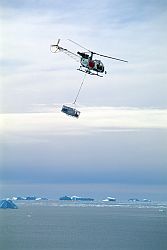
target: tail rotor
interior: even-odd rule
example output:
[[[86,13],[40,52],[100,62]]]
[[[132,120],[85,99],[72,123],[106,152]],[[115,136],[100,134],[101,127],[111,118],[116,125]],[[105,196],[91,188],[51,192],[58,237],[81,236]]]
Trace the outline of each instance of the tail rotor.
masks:
[[[60,47],[59,48],[60,39],[58,39],[57,44],[54,44],[50,46],[50,49],[52,53],[55,53],[59,51]]]

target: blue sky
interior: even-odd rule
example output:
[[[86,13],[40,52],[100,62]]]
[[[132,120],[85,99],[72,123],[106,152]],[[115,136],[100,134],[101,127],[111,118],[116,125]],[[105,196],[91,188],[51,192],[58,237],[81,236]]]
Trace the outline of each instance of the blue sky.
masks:
[[[63,1],[1,1],[1,9],[0,13],[2,26],[1,31],[0,45],[2,49],[0,55],[1,73],[0,80],[1,114],[0,133],[2,194],[11,195],[20,190],[20,186],[24,187],[20,195],[29,194],[36,184],[36,192],[41,188],[40,194],[44,193],[52,196],[70,192],[73,196],[77,186],[78,194],[85,195],[105,196],[109,187],[113,195],[119,195],[122,199],[131,195],[145,195],[150,196],[154,199],[165,199],[164,188],[167,184],[167,161],[166,157],[167,139],[167,121],[166,82],[167,78],[166,67],[166,44],[167,34],[165,33],[167,17],[167,6],[166,1]],[[70,104],[74,99],[83,76],[80,72],[76,71],[78,64],[63,54],[51,54],[49,48],[50,44],[55,42],[61,37],[61,44],[76,53],[80,48],[68,42],[69,38],[97,52],[129,60],[127,64],[106,59],[102,59],[108,73],[104,78],[87,76],[85,84],[79,98],[77,106],[81,111],[81,117],[77,120],[71,119],[60,112],[61,104]],[[55,185],[59,191],[54,194],[49,185]],[[91,185],[95,188],[91,191]]]

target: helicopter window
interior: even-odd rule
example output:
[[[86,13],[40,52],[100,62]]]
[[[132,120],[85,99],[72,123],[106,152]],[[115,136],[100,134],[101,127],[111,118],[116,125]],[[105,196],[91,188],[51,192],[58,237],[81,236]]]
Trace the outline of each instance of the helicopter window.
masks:
[[[103,67],[101,66],[103,65],[97,64],[97,69],[102,70]]]

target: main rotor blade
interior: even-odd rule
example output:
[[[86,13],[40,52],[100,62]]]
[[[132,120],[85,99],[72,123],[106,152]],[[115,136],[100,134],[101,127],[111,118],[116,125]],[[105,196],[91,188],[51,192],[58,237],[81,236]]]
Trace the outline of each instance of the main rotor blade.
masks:
[[[93,54],[94,54],[104,57],[109,58],[115,60],[121,61],[124,62],[128,62],[128,61],[121,59],[109,56],[108,56],[101,54],[93,52]]]
[[[58,39],[57,46],[59,45],[60,41],[60,39]]]
[[[69,41],[75,44],[88,51],[91,52],[90,50],[84,47],[70,39],[68,39]]]
[[[84,49],[85,49],[91,53],[94,54],[104,57],[109,58],[115,60],[121,61],[123,62],[127,62],[129,61],[125,60],[113,57],[109,56],[108,56],[94,52],[82,46],[76,42],[72,41],[74,40],[68,39],[69,41],[79,46]]]

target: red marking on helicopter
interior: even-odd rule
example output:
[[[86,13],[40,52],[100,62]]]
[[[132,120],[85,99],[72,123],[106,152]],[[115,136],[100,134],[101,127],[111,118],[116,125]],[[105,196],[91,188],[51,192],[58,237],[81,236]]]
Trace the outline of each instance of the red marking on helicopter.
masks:
[[[90,60],[89,63],[89,68],[92,68],[90,69],[94,68],[95,64],[93,60]]]

